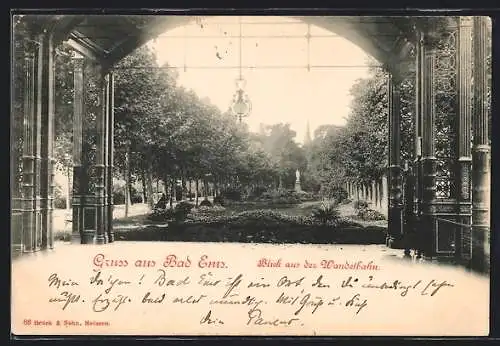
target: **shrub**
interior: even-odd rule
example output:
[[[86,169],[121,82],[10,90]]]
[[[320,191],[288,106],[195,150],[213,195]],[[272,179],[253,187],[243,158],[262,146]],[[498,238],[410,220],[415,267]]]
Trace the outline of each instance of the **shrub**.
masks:
[[[299,191],[301,192],[296,192],[296,194],[299,200],[303,202],[307,201],[311,201],[315,200],[315,196],[312,193],[304,191]]]
[[[179,221],[180,221],[184,220],[194,207],[195,206],[191,203],[184,201],[182,201],[177,204],[174,209],[174,218]]]
[[[341,187],[338,186],[333,189],[332,194],[333,195],[332,197],[340,203],[344,201],[344,200],[348,198],[348,192],[342,187]]]
[[[173,220],[175,217],[175,211],[172,209],[157,209],[153,210],[153,213],[148,216],[148,219],[152,221],[160,221],[160,222]]]
[[[358,210],[363,209],[367,209],[369,205],[367,201],[361,200],[356,200],[353,205],[354,209]]]
[[[142,203],[142,192],[139,191],[133,186],[132,185],[129,191],[130,191],[130,200],[132,204],[135,203]]]
[[[330,221],[334,221],[340,217],[340,214],[336,203],[331,201],[329,202],[323,201],[320,206],[314,207],[312,211],[312,217],[322,223],[326,223]]]
[[[65,209],[66,207],[66,197],[63,193],[62,189],[60,186],[56,185],[54,188],[54,199],[53,204],[54,202],[54,208],[59,209]]]
[[[117,190],[119,191],[113,191],[113,204],[116,205],[121,205],[125,204],[125,196],[123,192],[124,191]]]
[[[296,204],[301,202],[299,195],[293,190],[279,189],[268,191],[263,193],[258,200],[266,202],[270,202],[273,204]],[[306,191],[304,196],[311,196]]]
[[[343,204],[344,204],[344,205],[352,203],[352,200],[348,198],[344,200],[340,203]]]
[[[72,237],[72,233],[70,232],[60,231],[58,231],[54,233],[54,238],[57,240],[67,242],[71,241]]]
[[[183,222],[172,222],[167,227],[161,226],[147,226],[139,230],[125,231],[116,230],[115,234],[119,239],[131,241],[186,241],[211,242],[273,243],[340,244],[385,244],[386,232],[385,227],[375,226],[366,227],[349,219],[340,217],[336,220],[325,223],[320,222],[311,216],[293,216],[266,209],[262,210],[245,211],[234,215],[201,215],[204,213],[193,213]]]
[[[62,196],[55,196],[54,199],[54,208],[57,209],[65,209],[66,207],[66,198]]]
[[[213,207],[213,204],[207,199],[205,199],[201,201],[199,205],[201,207]]]
[[[214,203],[212,204],[217,205],[224,206],[224,200],[223,196],[219,195],[215,197],[214,198]]]
[[[194,214],[195,216],[200,215],[219,215],[224,213],[226,209],[227,208],[225,208],[221,206],[200,206],[200,207],[192,209],[190,213],[192,217]]]
[[[377,211],[372,209],[365,208],[363,209],[359,209],[357,214],[359,218],[365,221],[375,221],[386,220],[385,216],[381,213]]]
[[[348,198],[348,194],[346,190],[344,188],[337,185],[331,184],[326,184],[328,185],[323,185],[320,190],[320,194],[325,198],[331,199],[335,199],[338,203],[344,202],[343,201]]]

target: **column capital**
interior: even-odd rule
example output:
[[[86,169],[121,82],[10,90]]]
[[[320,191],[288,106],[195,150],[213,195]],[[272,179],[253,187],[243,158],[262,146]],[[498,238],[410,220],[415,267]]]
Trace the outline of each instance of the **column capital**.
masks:
[[[73,50],[71,57],[71,59],[75,67],[80,68],[82,68],[85,59],[84,56],[74,51]]]
[[[38,40],[36,36],[35,36],[30,35],[23,39],[22,47],[23,46],[24,55],[25,59],[33,59],[37,50],[40,46],[41,44],[40,40]]]
[[[461,21],[461,17],[453,16],[442,16],[438,17],[430,17],[426,18],[425,23],[421,25],[420,36],[420,41],[427,50],[434,50],[437,48],[438,44],[446,35],[446,34],[455,30],[459,27]],[[463,22],[466,23],[466,20]]]
[[[472,27],[473,25],[473,17],[471,16],[462,16],[458,17],[458,26],[461,27]]]

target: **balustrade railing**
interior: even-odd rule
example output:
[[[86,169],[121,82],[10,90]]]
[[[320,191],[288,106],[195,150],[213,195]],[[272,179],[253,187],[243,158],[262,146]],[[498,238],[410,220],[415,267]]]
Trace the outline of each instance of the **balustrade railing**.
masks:
[[[453,256],[461,260],[469,260],[471,257],[472,246],[471,241],[471,224],[463,223],[441,217],[434,217],[435,227],[436,231],[435,238],[435,244],[436,254],[440,256]]]

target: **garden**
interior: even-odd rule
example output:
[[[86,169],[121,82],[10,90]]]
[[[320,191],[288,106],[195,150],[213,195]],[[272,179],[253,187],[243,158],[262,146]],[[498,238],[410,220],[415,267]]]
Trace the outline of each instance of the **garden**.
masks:
[[[387,221],[365,201],[350,201],[343,187],[347,183],[362,184],[380,179],[386,173],[387,127],[386,115],[382,110],[387,108],[381,85],[386,85],[386,76],[373,69],[367,78],[357,82],[351,91],[353,103],[345,126],[323,124],[307,135],[302,143],[297,138],[297,133],[289,123],[261,124],[257,132],[237,120],[230,112],[222,111],[209,100],[180,85],[176,74],[160,68],[154,51],[144,45],[118,63],[115,78],[115,113],[113,167],[114,230],[118,241],[181,241],[380,244],[385,242]],[[57,167],[67,178],[68,192],[71,188],[72,150],[71,103],[66,101],[74,96],[72,88],[61,88],[62,92],[56,96],[55,130],[57,134],[54,151]],[[55,212],[61,212],[61,227],[56,229],[58,239],[68,239],[71,227],[70,196],[56,189],[54,193]],[[73,60],[69,51],[62,51],[57,57],[56,85],[72,85]],[[85,110],[88,114],[84,119],[91,119],[100,106],[97,100],[91,100]],[[100,77],[89,72],[89,94],[96,88]],[[407,158],[410,146],[405,139],[412,136],[402,135],[402,158]],[[158,195],[166,197],[165,209],[154,210]],[[402,134],[406,133],[411,115],[404,113],[402,117]],[[84,146],[93,147],[95,138],[87,135]],[[16,103],[16,116],[22,119],[22,103]],[[95,181],[89,181],[89,190],[97,191]],[[315,114],[303,114],[307,119]],[[301,185],[296,189],[297,179]]]
[[[159,209],[133,220],[138,227],[128,227],[131,220],[123,219],[115,222],[115,236],[118,241],[177,241],[210,242],[269,243],[336,244],[384,244],[387,224],[383,215],[369,208],[368,203],[364,201],[352,201],[346,198],[339,202],[335,199],[327,199],[319,200],[310,194],[291,191],[274,192],[270,194],[266,192],[260,197],[252,200],[236,201],[221,197],[215,198],[213,203],[206,199],[197,208],[193,202],[182,201],[173,208]]]

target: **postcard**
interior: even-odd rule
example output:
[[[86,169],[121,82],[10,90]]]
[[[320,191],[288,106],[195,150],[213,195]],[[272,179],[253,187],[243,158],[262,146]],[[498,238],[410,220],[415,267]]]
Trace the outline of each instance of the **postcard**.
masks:
[[[11,332],[13,336],[39,335],[274,336],[488,336],[490,285],[491,20],[480,16],[196,16],[158,12],[153,14],[37,14],[19,11],[12,15],[11,210]]]

